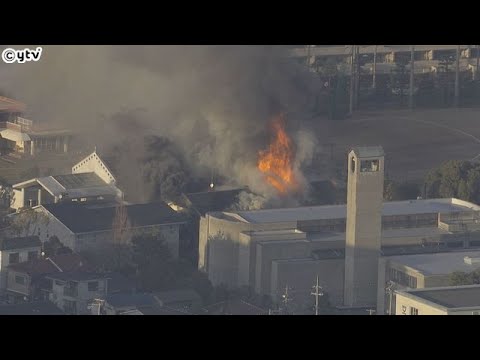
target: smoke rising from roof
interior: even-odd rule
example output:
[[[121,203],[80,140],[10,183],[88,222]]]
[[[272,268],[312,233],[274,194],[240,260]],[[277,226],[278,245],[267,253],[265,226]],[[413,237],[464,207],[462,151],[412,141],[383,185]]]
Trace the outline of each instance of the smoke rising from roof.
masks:
[[[141,172],[144,180],[128,180],[130,187],[141,190],[146,198],[162,196],[150,179],[156,179],[168,187],[182,187],[190,178],[199,177],[209,178],[212,170],[236,183],[268,197],[274,194],[256,168],[257,152],[267,142],[266,125],[270,118],[281,111],[287,114],[287,126],[291,132],[298,148],[299,163],[308,162],[315,148],[314,139],[302,125],[301,119],[308,110],[317,85],[315,79],[299,65],[286,60],[283,47],[275,46],[44,46],[41,61],[22,64],[0,64],[0,74],[4,88],[19,100],[26,102],[31,119],[77,131],[84,145],[93,148],[94,144],[103,153],[124,147],[123,159],[119,159],[119,179],[124,172],[132,178]],[[166,152],[156,163],[150,155],[155,147]],[[145,136],[159,136],[162,140],[150,138],[145,142]],[[139,170],[140,162],[148,165]]]

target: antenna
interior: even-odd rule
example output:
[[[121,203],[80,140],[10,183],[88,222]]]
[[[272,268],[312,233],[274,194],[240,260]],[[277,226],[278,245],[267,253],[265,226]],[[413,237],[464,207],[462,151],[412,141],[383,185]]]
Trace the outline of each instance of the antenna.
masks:
[[[289,296],[288,292],[289,290],[288,283],[285,287],[285,291],[283,295],[282,296],[282,301],[284,305],[284,310],[285,314],[288,314],[288,302],[289,304],[292,300]]]

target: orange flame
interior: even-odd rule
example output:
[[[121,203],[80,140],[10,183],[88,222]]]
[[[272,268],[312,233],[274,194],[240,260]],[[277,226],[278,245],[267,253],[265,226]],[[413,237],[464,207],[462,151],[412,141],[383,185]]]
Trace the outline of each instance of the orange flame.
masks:
[[[279,116],[274,119],[271,125],[273,130],[274,136],[268,148],[269,149],[259,151],[259,157],[257,166],[260,171],[265,174],[266,180],[282,194],[285,194],[292,190],[296,190],[298,184],[293,169],[294,149],[293,144],[285,129],[283,116]]]

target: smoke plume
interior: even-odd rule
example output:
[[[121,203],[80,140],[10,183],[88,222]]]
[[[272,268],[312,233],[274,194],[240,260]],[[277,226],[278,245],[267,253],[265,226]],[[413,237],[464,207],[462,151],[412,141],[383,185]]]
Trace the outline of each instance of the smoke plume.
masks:
[[[281,112],[286,114],[288,130],[296,142],[298,170],[310,160],[315,148],[315,140],[302,125],[302,120],[307,114],[318,85],[314,76],[286,58],[284,48],[279,46],[44,46],[41,61],[22,64],[0,64],[0,75],[3,89],[28,105],[28,117],[43,125],[69,128],[76,132],[83,146],[114,155],[127,194],[143,195],[143,200],[173,197],[184,188],[187,182],[195,178],[209,178],[213,172],[230,180],[233,185],[248,186],[253,191],[266,197],[273,197],[275,193],[256,168],[258,150],[265,147],[268,137],[266,124],[272,116]]]

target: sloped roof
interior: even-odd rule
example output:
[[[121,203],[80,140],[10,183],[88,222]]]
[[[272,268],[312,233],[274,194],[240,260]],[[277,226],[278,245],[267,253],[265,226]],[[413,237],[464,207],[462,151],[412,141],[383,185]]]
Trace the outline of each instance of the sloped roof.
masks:
[[[204,309],[206,315],[267,315],[268,311],[257,306],[240,299],[233,299],[214,304],[209,306]]]
[[[85,281],[98,280],[108,278],[108,277],[102,274],[82,271],[78,271],[60,272],[45,276],[51,279],[57,280],[68,281],[80,282]]]
[[[154,293],[155,297],[160,300],[164,304],[175,302],[181,302],[194,300],[199,302],[201,299],[199,294],[193,290],[189,289],[182,289],[180,290],[175,290],[159,292]]]
[[[4,305],[0,305],[0,315],[65,315],[62,311],[52,303],[48,301],[44,301],[40,302],[34,302],[14,304]]]
[[[200,192],[196,193],[182,194],[186,199],[188,204],[192,207],[203,217],[207,212],[218,211],[222,211],[226,210],[233,205],[236,201],[238,196],[242,191],[246,191],[246,189],[239,188],[241,189],[235,189],[219,191]]]
[[[27,236],[29,237],[24,237],[6,238],[0,239],[0,250],[7,250],[27,248],[34,247],[41,247],[41,242],[38,236]]]
[[[9,129],[5,129],[0,131],[0,137],[1,137],[5,139],[17,142],[24,141],[30,141],[31,139],[29,135],[25,133]]]
[[[43,207],[73,232],[80,233],[111,230],[116,212],[116,206],[100,207],[91,207],[87,205],[64,203],[59,203],[55,204],[44,204]],[[184,217],[173,210],[166,204],[161,202],[155,203],[138,204],[130,205],[124,205],[132,227],[138,227],[168,224],[184,223],[186,221]]]
[[[33,278],[59,272],[57,266],[64,271],[68,272],[82,269],[84,271],[88,271],[92,269],[90,267],[80,255],[73,253],[69,254],[64,254],[53,256],[49,258],[42,258],[20,263],[9,265],[9,269],[19,272],[27,273],[29,275]]]

